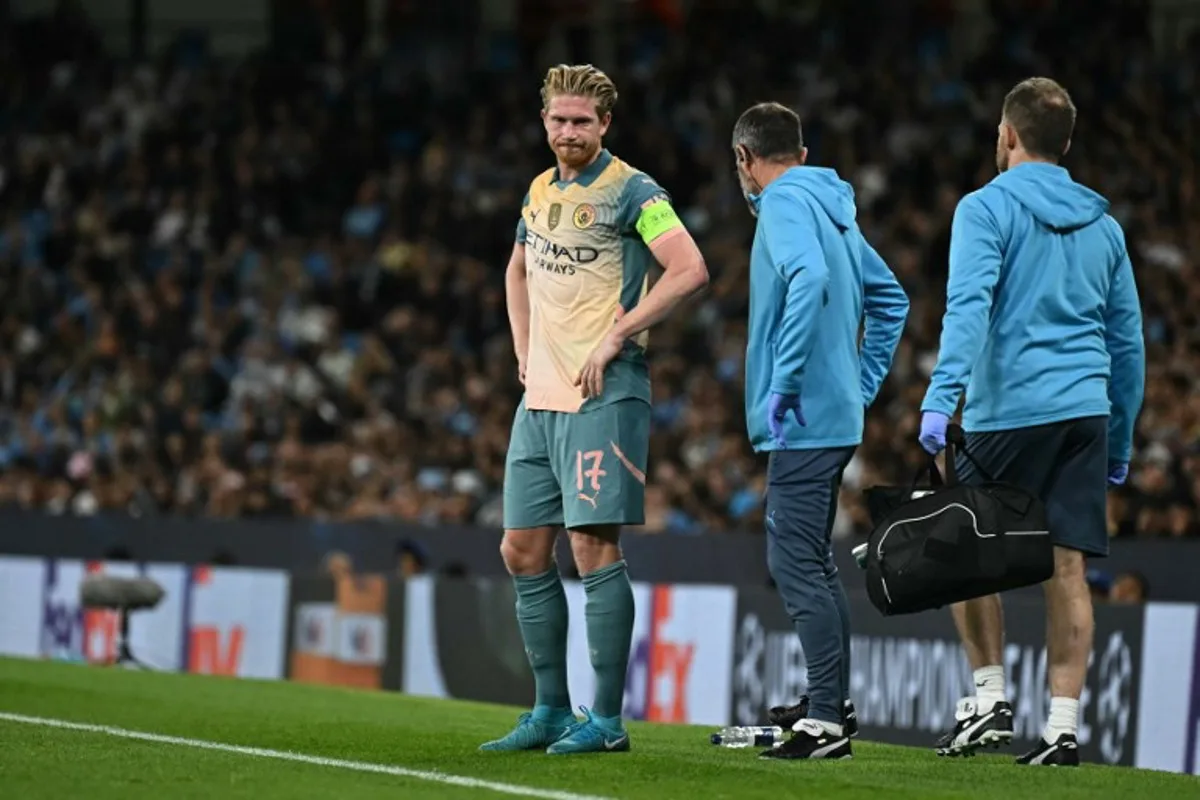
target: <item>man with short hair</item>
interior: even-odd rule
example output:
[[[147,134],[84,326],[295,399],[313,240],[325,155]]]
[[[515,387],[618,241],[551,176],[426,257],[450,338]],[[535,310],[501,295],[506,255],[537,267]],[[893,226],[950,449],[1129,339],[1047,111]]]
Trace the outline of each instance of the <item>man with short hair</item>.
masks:
[[[850,624],[845,593],[832,556],[831,537],[842,473],[862,439],[864,410],[874,400],[888,372],[907,317],[909,302],[897,279],[858,229],[853,189],[831,169],[807,166],[799,116],[782,105],[766,102],[744,111],[731,137],[740,182],[757,224],[751,257],[745,401],[748,432],[754,451],[769,453],[766,518],[769,569],[799,634],[808,665],[808,697],[796,706],[772,710],[772,717],[787,718],[794,733],[782,746],[763,752],[763,758],[834,759],[852,757],[850,738],[857,726],[849,696]],[[865,317],[865,330],[860,351],[859,333]]]
[[[1084,558],[1108,555],[1105,485],[1125,482],[1131,457],[1133,433],[1144,390],[1145,356],[1139,300],[1121,226],[1108,213],[1108,200],[1074,180],[1058,162],[1069,150],[1076,110],[1065,88],[1048,78],[1032,78],[1017,84],[1005,98],[996,147],[997,178],[959,201],[952,224],[947,302],[938,358],[922,408],[920,442],[930,454],[944,449],[946,426],[965,390],[963,420],[967,449],[981,469],[961,457],[956,466],[963,482],[979,482],[987,477],[1019,485],[1044,500],[1055,563],[1054,576],[1046,582],[1048,673],[1051,695],[1048,721],[1036,748],[1017,759],[1020,764],[1073,766],[1079,763],[1076,736],[1081,695],[1093,638],[1093,611]],[[998,596],[992,595],[953,605],[953,615],[974,673],[976,695],[959,702],[954,729],[937,743],[938,753],[954,756],[1013,739],[1013,713],[1005,693],[1002,607]]]
[[[651,414],[646,331],[707,283],[707,269],[699,250],[674,211],[667,193],[649,176],[614,157],[602,145],[618,95],[609,77],[591,65],[560,65],[548,70],[542,89],[544,127],[557,163],[530,183],[506,275],[507,300],[519,375],[526,389],[514,419],[504,478],[502,557],[515,583],[517,618],[535,681],[535,705],[506,736],[481,746],[492,751],[543,749],[552,754],[628,751],[622,709],[634,618],[633,593],[619,544],[620,526],[642,524]],[[567,679],[567,601],[553,554],[557,527],[565,526],[584,589],[588,647],[596,682],[594,703],[578,723],[571,709]],[[652,260],[663,266],[663,276],[648,291],[648,270]]]

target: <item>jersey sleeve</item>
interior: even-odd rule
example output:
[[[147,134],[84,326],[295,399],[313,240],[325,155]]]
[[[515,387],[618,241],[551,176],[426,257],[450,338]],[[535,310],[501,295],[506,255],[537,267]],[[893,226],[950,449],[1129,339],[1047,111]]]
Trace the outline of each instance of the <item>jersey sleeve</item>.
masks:
[[[1126,246],[1124,232],[1112,217],[1106,218],[1114,240],[1114,261],[1117,265],[1112,276],[1104,314],[1106,347],[1110,357],[1110,376],[1108,392],[1111,406],[1109,421],[1109,463],[1128,463],[1131,459],[1137,417],[1144,401],[1146,364],[1143,318],[1134,272]]]
[[[530,194],[527,192],[524,197],[521,208],[522,212],[516,227],[515,242],[518,244],[525,244],[527,232],[527,228],[523,212],[529,206],[530,200]]]
[[[952,416],[966,387],[972,368],[983,349],[1003,261],[1003,231],[982,190],[976,190],[960,200],[951,222],[947,296],[937,359],[921,409]]]
[[[643,173],[636,173],[627,182],[622,193],[619,224],[622,233],[635,233],[648,245],[664,234],[684,226],[673,207],[669,194],[653,179]]]

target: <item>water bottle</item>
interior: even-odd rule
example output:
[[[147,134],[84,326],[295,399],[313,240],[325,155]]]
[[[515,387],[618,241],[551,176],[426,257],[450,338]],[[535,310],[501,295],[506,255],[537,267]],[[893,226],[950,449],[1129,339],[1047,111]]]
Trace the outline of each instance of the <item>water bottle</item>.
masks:
[[[745,726],[743,727],[726,727],[717,733],[711,734],[710,739],[712,744],[730,748],[761,747],[776,747],[783,743],[783,729],[778,726]]]
[[[852,556],[855,558],[857,566],[862,569],[866,569],[869,551],[869,542],[860,544],[852,549]]]

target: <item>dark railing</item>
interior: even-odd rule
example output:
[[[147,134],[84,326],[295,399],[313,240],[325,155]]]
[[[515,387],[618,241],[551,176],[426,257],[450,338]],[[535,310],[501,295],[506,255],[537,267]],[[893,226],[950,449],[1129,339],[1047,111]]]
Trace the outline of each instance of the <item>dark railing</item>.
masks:
[[[359,571],[394,572],[403,546],[421,553],[432,571],[500,576],[505,572],[499,554],[500,530],[461,526],[430,527],[384,523],[329,523],[312,520],[211,520],[162,517],[132,518],[124,516],[62,517],[19,511],[0,511],[0,554],[100,559],[113,556],[140,561],[232,564],[286,569],[297,574],[315,574],[330,552],[344,552]],[[621,541],[633,575],[640,580],[668,583],[708,583],[747,586],[769,586],[763,536],[744,534],[682,536],[629,533]],[[1200,563],[1200,540],[1114,540],[1110,557],[1089,564],[1112,575],[1135,570],[1147,579],[1150,600],[1200,602],[1200,589],[1195,580],[1195,565]],[[851,542],[835,543],[835,556],[850,591],[862,590],[862,574],[849,553]],[[559,539],[558,563],[571,575],[571,559],[565,540]]]

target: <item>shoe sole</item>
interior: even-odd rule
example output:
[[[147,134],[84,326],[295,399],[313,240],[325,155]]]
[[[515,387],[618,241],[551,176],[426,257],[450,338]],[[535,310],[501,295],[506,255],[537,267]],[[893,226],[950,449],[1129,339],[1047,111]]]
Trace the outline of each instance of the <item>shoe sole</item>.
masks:
[[[785,758],[766,754],[762,754],[758,757],[763,760],[786,761],[806,761],[829,760],[853,760],[853,753],[848,753],[843,756],[815,758]]]
[[[478,747],[478,752],[530,752],[543,750],[549,745],[534,745],[522,748],[510,747],[489,747],[485,744]]]
[[[559,756],[592,755],[619,753],[626,753],[630,752],[630,748],[591,750],[572,751],[560,750],[553,750],[547,747],[544,752],[548,755]]]
[[[938,748],[936,752],[939,756],[948,757],[972,757],[977,750],[989,748],[998,750],[1001,746],[1009,746],[1013,738],[1013,733],[1009,731],[990,730],[985,732],[972,742],[944,748]]]
[[[498,742],[488,742],[483,744],[478,747],[478,752],[520,752],[543,751],[558,739],[554,738],[545,743],[533,744],[526,747],[506,747],[488,746],[494,745]]]

